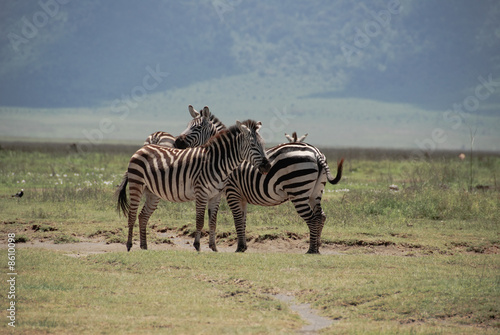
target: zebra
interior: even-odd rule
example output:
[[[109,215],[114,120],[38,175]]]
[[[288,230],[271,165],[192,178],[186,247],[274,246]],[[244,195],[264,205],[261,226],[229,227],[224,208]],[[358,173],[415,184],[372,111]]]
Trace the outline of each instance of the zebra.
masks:
[[[194,147],[199,146],[207,142],[210,137],[227,128],[225,126],[217,117],[210,113],[208,106],[205,106],[199,114],[190,104],[188,109],[193,119],[189,122],[187,127],[179,137],[175,137],[167,132],[159,131],[151,134],[144,143],[144,145],[154,144],[166,147],[184,149],[188,147]],[[128,173],[126,171],[124,177],[124,179]]]
[[[227,128],[225,126],[217,117],[210,113],[208,106],[205,106],[199,113],[194,109],[192,105],[188,105],[188,110],[193,118],[189,123],[185,131],[176,137],[166,132],[160,131],[153,133],[145,140],[144,145],[153,144],[169,147],[184,149],[188,147],[194,147],[204,144],[210,137]]]
[[[298,137],[296,132],[293,132],[292,136],[289,135],[285,133],[285,137],[288,139],[290,143],[299,142],[303,142],[308,135],[308,133],[305,134],[299,138]]]
[[[246,223],[247,204],[266,206],[274,206],[279,205],[287,201],[291,201],[300,217],[307,223],[310,233],[310,245],[307,253],[319,253],[320,239],[326,216],[321,207],[321,200],[326,181],[336,185],[341,179],[344,158],[339,161],[337,168],[337,174],[335,178],[331,175],[325,156],[315,147],[305,143],[293,142],[279,145],[270,149],[266,153],[271,164],[269,172],[264,175],[248,162],[243,162],[238,168],[233,171],[226,182],[225,193],[228,204],[232,212],[238,239],[238,244],[236,252],[243,252],[247,249],[245,233]],[[216,218],[209,223],[210,229],[210,248],[216,252],[215,240]]]
[[[225,181],[230,173],[243,161],[249,161],[264,175],[271,169],[264,148],[264,143],[259,133],[262,123],[251,120],[241,122],[237,121],[235,125],[219,133],[202,146],[183,150],[155,145],[147,145],[138,150],[130,159],[128,170],[116,192],[118,196],[117,209],[122,211],[128,219],[128,235],[127,248],[129,252],[132,246],[133,230],[138,208],[142,195],[146,194],[146,201],[139,215],[140,243],[141,249],[147,249],[146,234],[146,228],[149,218],[156,208],[160,199],[176,202],[196,201],[196,229],[194,246],[199,252],[201,232],[204,224],[205,209],[208,205],[209,218],[213,220],[216,216]],[[127,198],[126,187],[129,182],[130,204]]]

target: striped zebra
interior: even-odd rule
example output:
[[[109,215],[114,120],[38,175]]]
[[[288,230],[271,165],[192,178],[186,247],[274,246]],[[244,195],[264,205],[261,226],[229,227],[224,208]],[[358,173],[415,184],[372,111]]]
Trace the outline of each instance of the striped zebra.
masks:
[[[199,146],[205,143],[214,135],[227,128],[218,118],[211,114],[207,106],[199,113],[194,109],[192,105],[188,105],[188,109],[193,119],[189,122],[187,127],[179,137],[175,137],[167,132],[159,131],[151,134],[146,140],[144,145],[153,144],[159,145],[165,147],[184,149],[188,147],[194,147]],[[127,174],[127,173],[126,171],[124,178]]]
[[[193,118],[189,123],[185,131],[176,137],[167,132],[159,131],[151,134],[144,143],[144,145],[153,144],[169,147],[184,149],[188,147],[194,147],[204,144],[210,137],[223,130],[226,129],[225,125],[216,117],[210,113],[209,109],[206,105],[199,113],[194,109],[192,105],[188,105],[188,110]]]
[[[123,212],[128,218],[128,231],[127,251],[132,247],[133,230],[141,198],[145,193],[146,201],[139,215],[140,245],[142,249],[147,249],[146,234],[146,228],[149,218],[156,208],[160,199],[176,202],[196,201],[196,232],[194,246],[199,252],[201,232],[204,224],[205,209],[208,205],[209,218],[215,220],[225,181],[230,173],[244,161],[250,161],[263,175],[269,171],[270,165],[265,153],[263,141],[259,133],[262,123],[251,120],[241,122],[237,121],[235,125],[211,138],[207,143],[202,146],[183,150],[155,145],[145,145],[135,153],[130,160],[127,173],[117,190],[118,198],[117,208]],[[129,182],[130,204],[127,198],[126,186]]]
[[[238,240],[237,252],[243,252],[247,249],[245,233],[246,225],[247,204],[263,206],[274,206],[279,205],[287,201],[291,201],[300,217],[307,223],[310,233],[310,245],[307,253],[319,253],[321,234],[326,218],[321,206],[321,200],[326,181],[336,185],[340,180],[342,175],[343,159],[338,163],[336,178],[332,176],[325,157],[317,148],[305,143],[293,142],[279,145],[266,151],[271,165],[269,172],[265,176],[248,162],[242,163],[229,177],[226,183],[225,192],[228,204],[233,214]],[[210,243],[212,250],[216,251],[215,242],[215,236],[216,220],[210,222],[210,233],[214,232],[213,236],[210,236]]]

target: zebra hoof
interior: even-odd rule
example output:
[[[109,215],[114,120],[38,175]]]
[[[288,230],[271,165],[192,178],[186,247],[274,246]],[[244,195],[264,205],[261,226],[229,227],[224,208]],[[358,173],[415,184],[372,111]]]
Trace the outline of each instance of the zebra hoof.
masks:
[[[245,246],[241,247],[238,247],[236,251],[236,252],[240,252],[242,253],[246,251],[247,247]]]
[[[200,242],[195,241],[193,244],[193,245],[198,252],[200,251]]]
[[[127,242],[127,246],[126,244],[127,248],[128,253],[130,251],[132,247],[132,243]]]
[[[147,250],[147,245],[141,245],[141,249],[143,250]]]
[[[310,249],[305,253],[308,254],[319,254],[321,253],[317,250],[314,250]]]

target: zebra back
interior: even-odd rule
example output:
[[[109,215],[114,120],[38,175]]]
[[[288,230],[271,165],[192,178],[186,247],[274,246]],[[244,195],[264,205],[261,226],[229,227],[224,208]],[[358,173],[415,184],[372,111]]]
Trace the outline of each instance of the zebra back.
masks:
[[[267,172],[270,166],[265,153],[263,142],[258,133],[260,122],[247,120],[220,133],[210,139],[207,143],[202,146],[183,150],[155,145],[145,145],[134,154],[129,162],[128,173],[126,177],[131,185],[145,185],[150,192],[163,199],[176,202],[194,200],[195,190],[197,188],[206,190],[206,193],[220,192],[224,181],[233,170],[244,160],[249,161],[263,172]],[[142,186],[130,186],[135,190],[142,189]],[[123,184],[119,189],[125,188]]]
[[[226,194],[231,193],[238,194],[245,197],[249,203],[266,206],[272,206],[287,201],[290,194],[298,195],[309,187],[307,183],[312,183],[319,178],[326,178],[331,183],[336,184],[340,180],[342,171],[342,160],[336,177],[332,177],[326,158],[322,152],[314,146],[305,143],[295,142],[281,144],[267,150],[267,154],[271,165],[271,169],[267,175],[261,175],[255,167],[246,162],[242,163],[230,176],[227,181]]]
[[[337,165],[337,173],[335,177],[332,176],[326,157],[320,150],[313,146],[310,146],[316,151],[317,155],[317,161],[318,163],[322,168],[325,172],[328,182],[333,185],[337,184],[340,180],[342,175],[344,158],[341,158]]]
[[[313,146],[307,145],[316,152],[317,161],[320,166],[324,169],[328,180],[332,184],[336,184],[340,181],[343,169],[343,164],[344,160],[343,158],[338,162],[337,171],[337,176],[334,178],[331,174],[330,168],[327,163],[327,159],[321,151]],[[293,132],[292,136],[285,133],[285,137],[289,140],[289,143],[302,143],[308,135],[308,132],[299,138],[298,137],[296,132]]]
[[[154,144],[163,146],[168,147],[174,147],[175,140],[176,138],[172,135],[169,133],[161,131],[158,131],[148,136],[143,145]]]

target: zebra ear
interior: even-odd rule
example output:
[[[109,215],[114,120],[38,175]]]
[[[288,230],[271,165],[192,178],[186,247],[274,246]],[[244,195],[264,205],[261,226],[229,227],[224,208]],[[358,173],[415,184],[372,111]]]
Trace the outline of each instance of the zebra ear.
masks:
[[[288,142],[293,142],[294,140],[291,136],[286,133],[285,132],[285,137],[290,141]]]
[[[199,117],[201,115],[192,107],[194,106],[190,105],[189,104],[188,109],[192,117],[195,118]]]
[[[207,106],[205,106],[201,112],[201,114],[203,117],[210,118],[211,114],[209,110],[209,107]]]
[[[246,133],[250,133],[250,129],[245,125],[239,121],[237,119],[236,124],[238,128],[239,128],[241,132]]]
[[[256,132],[260,132],[258,131],[260,130],[262,126],[262,122],[258,121],[256,124]]]
[[[308,133],[307,133],[301,137],[296,141],[298,142],[303,142],[308,135]]]

